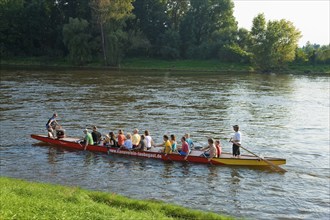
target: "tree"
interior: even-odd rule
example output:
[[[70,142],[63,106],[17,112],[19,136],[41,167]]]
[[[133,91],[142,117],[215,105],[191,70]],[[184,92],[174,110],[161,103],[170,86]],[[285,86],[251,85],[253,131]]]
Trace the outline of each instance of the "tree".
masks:
[[[178,31],[179,29],[180,24],[183,18],[188,10],[190,2],[189,0],[166,0],[166,13],[169,17],[171,25],[171,27],[174,31]]]
[[[133,16],[131,12],[133,8],[132,2],[135,0],[92,0],[91,5],[92,8],[97,21],[100,26],[101,37],[103,56],[105,65],[118,65],[123,51],[122,44],[123,46],[122,39],[123,41],[126,37],[122,30],[123,26],[125,25],[125,21]]]
[[[182,43],[182,54],[184,57],[209,58],[214,58],[225,45],[230,44],[234,40],[233,36],[237,33],[237,24],[233,15],[233,9],[234,5],[231,0],[207,0],[203,1],[197,0],[191,0],[189,9],[180,27],[180,32]]]
[[[162,40],[161,42],[162,37],[165,33],[170,27],[170,21],[168,16],[166,13],[167,7],[164,0],[136,0],[133,4],[134,8],[133,13],[135,15],[135,19],[130,22],[129,27],[131,29],[135,29],[135,31],[142,31],[150,43],[151,46],[148,55],[155,56],[160,56],[159,52],[162,46]]]
[[[162,46],[160,50],[160,56],[161,54],[162,58],[169,59],[175,59],[180,57],[180,49],[179,51],[180,45],[180,37],[178,32],[172,29],[168,29],[162,36],[162,42],[163,42]]]
[[[301,36],[300,31],[295,28],[292,22],[283,19],[279,21],[270,21],[266,24],[265,18],[263,14],[259,14],[253,21],[253,26],[251,30],[251,50],[253,54],[253,59],[255,66],[263,71],[269,71],[279,69],[284,65],[289,62],[293,61],[295,58],[295,52],[298,45],[298,41]]]
[[[63,44],[57,39],[62,33],[58,31],[58,27],[62,28],[62,23],[56,23],[58,20],[58,10],[53,1],[28,0],[2,0],[0,3],[0,33],[1,51],[7,55],[19,55],[32,56],[57,55],[62,53],[58,51],[63,49]]]
[[[89,45],[89,42],[91,38],[91,36],[88,32],[89,24],[86,20],[82,19],[74,18],[69,18],[69,23],[64,25],[63,28],[63,35],[64,43],[67,47],[69,51],[69,58],[73,63],[78,65],[82,65],[91,60],[91,49]]]

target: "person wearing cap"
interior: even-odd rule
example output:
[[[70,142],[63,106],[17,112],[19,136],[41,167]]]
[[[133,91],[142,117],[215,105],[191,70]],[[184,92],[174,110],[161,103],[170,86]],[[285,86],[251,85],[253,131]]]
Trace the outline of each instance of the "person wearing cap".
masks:
[[[82,143],[84,146],[84,150],[86,150],[88,145],[94,145],[94,143],[91,133],[88,132],[88,129],[84,129],[84,131],[83,131],[85,135],[84,139]]]
[[[138,129],[134,129],[132,137],[132,141],[133,149],[135,148],[139,148],[138,147],[140,143],[141,137],[138,133],[139,131]]]
[[[54,113],[53,115],[48,121],[46,125],[46,129],[48,130],[48,136],[49,138],[53,138],[53,139],[55,138],[53,133],[56,126],[57,125],[59,125],[56,120],[57,116],[58,116],[57,113]]]
[[[102,136],[100,132],[97,131],[97,127],[95,126],[93,126],[93,132],[91,134],[93,139],[94,145],[96,145],[100,144]]]
[[[239,130],[239,126],[234,124],[233,129],[235,132],[233,136],[229,141],[233,143],[232,150],[233,157],[238,157],[239,159],[240,155],[240,148],[242,136]]]

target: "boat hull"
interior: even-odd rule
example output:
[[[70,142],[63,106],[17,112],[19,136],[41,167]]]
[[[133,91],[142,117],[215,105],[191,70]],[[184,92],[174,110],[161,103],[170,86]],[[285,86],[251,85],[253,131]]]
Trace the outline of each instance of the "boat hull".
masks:
[[[165,154],[161,152],[161,148],[154,148],[151,150],[145,151],[141,151],[127,150],[115,148],[106,147],[98,145],[88,145],[86,150],[93,152],[96,152],[112,154],[125,155],[134,157],[138,157],[150,159],[156,159],[166,161],[178,161],[196,163],[216,165],[246,166],[258,166],[263,167],[270,166],[265,161],[261,160],[255,156],[243,155],[239,158],[232,158],[231,154],[227,153],[221,154],[220,158],[214,158],[210,161],[202,155],[203,151],[195,150],[191,152],[186,160],[184,160],[184,156],[177,154]],[[79,138],[65,138],[53,139],[43,135],[32,134],[31,137],[39,141],[67,148],[79,150],[84,150],[84,148],[79,142],[78,144]],[[282,165],[286,163],[286,160],[281,158],[271,158],[267,157],[266,159],[272,163],[278,165]]]

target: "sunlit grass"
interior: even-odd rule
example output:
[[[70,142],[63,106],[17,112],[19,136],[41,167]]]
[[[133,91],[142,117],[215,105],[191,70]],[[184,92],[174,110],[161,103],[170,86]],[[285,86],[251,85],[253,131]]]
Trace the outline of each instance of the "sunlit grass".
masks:
[[[156,201],[147,201],[130,199],[119,195],[85,190],[75,187],[67,187],[41,183],[34,183],[10,178],[0,177],[0,184],[1,189],[0,202],[1,206],[0,213],[0,219],[101,219],[156,219],[198,219],[202,220],[207,219],[233,219],[231,218],[222,216],[218,214],[193,210],[178,206]]]

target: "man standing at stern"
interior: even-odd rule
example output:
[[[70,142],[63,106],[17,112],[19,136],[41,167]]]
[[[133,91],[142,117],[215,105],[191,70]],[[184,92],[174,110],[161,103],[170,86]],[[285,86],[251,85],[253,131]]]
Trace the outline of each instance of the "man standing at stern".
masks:
[[[239,126],[238,125],[234,125],[233,128],[235,132],[233,137],[229,140],[233,143],[232,150],[233,157],[236,157],[240,158],[240,148],[241,144],[242,136],[239,130]]]

